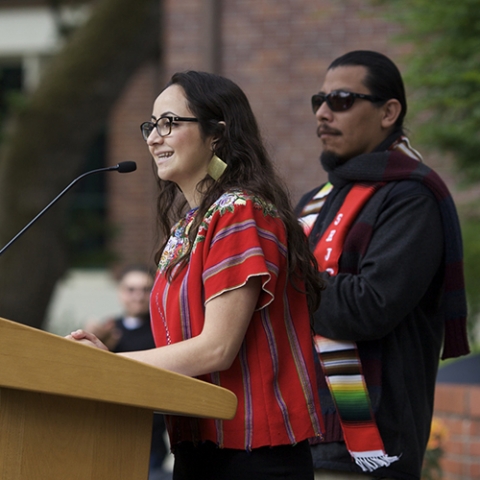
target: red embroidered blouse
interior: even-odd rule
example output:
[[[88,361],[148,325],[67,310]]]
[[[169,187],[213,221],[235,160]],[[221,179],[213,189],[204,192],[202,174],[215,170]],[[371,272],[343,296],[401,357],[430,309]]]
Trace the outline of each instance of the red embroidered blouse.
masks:
[[[200,334],[204,323],[204,305],[210,300],[226,291],[241,287],[252,276],[261,276],[263,285],[255,311],[238,355],[228,370],[204,375],[199,378],[231,390],[238,396],[238,408],[234,419],[226,421],[175,416],[166,416],[172,446],[181,441],[211,441],[225,448],[246,449],[295,443],[321,434],[321,417],[315,383],[312,343],[306,299],[287,280],[287,249],[285,228],[273,206],[241,192],[229,192],[220,197],[207,212],[199,229],[188,264],[171,282],[166,279],[165,271],[169,263],[188,246],[188,230],[197,212],[193,210],[175,226],[161,259],[151,297],[152,326],[156,343],[158,347],[184,340]]]

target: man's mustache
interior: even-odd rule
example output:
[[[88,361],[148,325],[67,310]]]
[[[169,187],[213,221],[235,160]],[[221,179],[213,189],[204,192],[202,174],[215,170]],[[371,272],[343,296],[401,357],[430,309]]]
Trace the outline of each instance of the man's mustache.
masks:
[[[320,124],[317,128],[317,136],[319,137],[323,134],[337,135],[341,135],[341,131],[337,130],[338,129],[333,129],[327,126]]]

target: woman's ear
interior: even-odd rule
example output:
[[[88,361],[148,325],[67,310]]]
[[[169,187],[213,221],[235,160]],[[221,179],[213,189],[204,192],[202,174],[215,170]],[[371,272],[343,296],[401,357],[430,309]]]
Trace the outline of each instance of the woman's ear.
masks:
[[[226,125],[227,124],[223,121],[219,121],[216,125],[217,125],[216,131],[219,133],[213,135],[212,142],[212,151],[214,151],[215,147],[215,145],[220,139],[225,129]]]
[[[402,107],[400,102],[396,99],[389,99],[382,107],[383,115],[381,120],[383,128],[388,129],[394,125],[401,113]]]

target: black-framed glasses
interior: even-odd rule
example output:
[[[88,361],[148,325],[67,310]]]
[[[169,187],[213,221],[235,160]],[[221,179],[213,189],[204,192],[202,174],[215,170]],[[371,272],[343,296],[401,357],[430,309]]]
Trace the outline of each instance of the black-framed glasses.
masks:
[[[172,124],[176,122],[198,122],[198,119],[193,117],[164,116],[162,116],[154,122],[149,121],[142,123],[140,127],[144,140],[146,141],[152,132],[154,128],[156,128],[158,135],[162,137],[168,136],[171,132],[172,128]]]
[[[379,97],[366,94],[355,93],[346,91],[339,90],[337,91],[333,91],[328,94],[319,93],[312,96],[311,103],[314,115],[325,101],[332,112],[338,112],[345,111],[351,108],[357,98],[367,100],[374,103],[384,101],[386,100]]]

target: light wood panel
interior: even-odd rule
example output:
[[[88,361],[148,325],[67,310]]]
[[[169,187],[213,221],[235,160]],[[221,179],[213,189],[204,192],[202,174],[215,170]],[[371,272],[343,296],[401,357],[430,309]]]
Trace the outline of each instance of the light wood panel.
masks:
[[[80,344],[46,332],[0,318],[0,480],[147,480],[148,471],[153,411],[184,415],[228,419],[234,416],[237,404],[236,396],[228,390],[188,377],[152,367],[136,361]]]
[[[27,390],[134,406],[170,413],[182,414],[186,412],[190,415],[223,419],[230,419],[235,415],[237,400],[233,393],[225,389],[182,375],[160,369],[104,351],[83,345],[43,331],[0,318],[0,386]]]
[[[148,410],[118,405],[8,389],[0,389],[0,478],[7,480],[146,480],[148,476],[151,431],[152,425],[152,412]]]

